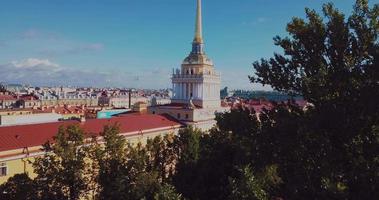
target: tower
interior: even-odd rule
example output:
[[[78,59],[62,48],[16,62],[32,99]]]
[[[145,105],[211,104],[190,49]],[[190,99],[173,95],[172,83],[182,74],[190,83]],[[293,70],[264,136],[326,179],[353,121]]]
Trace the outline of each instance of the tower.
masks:
[[[221,82],[220,75],[215,71],[213,63],[207,56],[204,51],[204,42],[202,34],[202,5],[201,0],[197,0],[197,5],[195,29],[195,35],[192,44],[192,49],[189,55],[183,61],[180,69],[175,70],[172,76],[173,94],[172,103],[188,103],[191,101],[196,106],[202,108],[215,108],[220,107],[220,84]]]
[[[208,130],[216,124],[215,117],[215,113],[228,111],[226,107],[221,107],[220,92],[220,85],[221,79],[219,74],[215,71],[213,63],[207,56],[204,51],[204,42],[202,32],[202,7],[201,0],[197,0],[197,5],[195,29],[195,33],[190,54],[185,58],[181,65],[180,69],[173,70],[172,78],[173,90],[173,96],[170,104],[164,105],[156,105],[148,108],[148,112],[152,114],[167,114],[175,118],[188,126],[193,126],[204,130]]]

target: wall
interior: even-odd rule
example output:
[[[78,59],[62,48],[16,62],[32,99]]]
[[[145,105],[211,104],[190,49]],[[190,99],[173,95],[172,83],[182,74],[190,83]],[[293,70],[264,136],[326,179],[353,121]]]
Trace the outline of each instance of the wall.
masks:
[[[38,123],[53,122],[58,121],[58,119],[62,118],[62,115],[54,113],[41,113],[37,114],[17,115],[4,115],[0,116],[0,126],[8,125],[27,124]]]

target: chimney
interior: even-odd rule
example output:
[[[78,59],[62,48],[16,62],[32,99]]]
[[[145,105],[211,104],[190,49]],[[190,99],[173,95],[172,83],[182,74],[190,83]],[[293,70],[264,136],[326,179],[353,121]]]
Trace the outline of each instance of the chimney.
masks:
[[[131,108],[131,90],[129,90],[129,103],[128,106],[130,110]]]
[[[80,122],[82,123],[86,122],[86,118],[83,116],[80,117]]]

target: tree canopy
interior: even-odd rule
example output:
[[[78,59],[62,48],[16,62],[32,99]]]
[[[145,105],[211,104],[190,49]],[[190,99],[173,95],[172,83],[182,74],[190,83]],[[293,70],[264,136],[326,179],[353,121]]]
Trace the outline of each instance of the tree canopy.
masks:
[[[379,4],[370,7],[366,0],[357,0],[352,15],[347,17],[330,3],[324,5],[322,15],[311,9],[306,9],[307,19],[295,18],[287,25],[288,36],[283,38],[278,36],[274,38],[274,43],[283,49],[283,53],[277,53],[271,58],[258,61],[254,63],[255,74],[249,77],[252,82],[270,85],[273,89],[293,95],[300,95],[312,105],[305,109],[301,108],[291,99],[286,102],[273,103],[273,108],[257,113],[242,106],[229,112],[216,115],[217,125],[207,133],[192,127],[183,128],[176,134],[172,133],[148,139],[145,144],[140,142],[130,143],[121,135],[117,124],[104,127],[100,138],[91,138],[77,126],[62,127],[53,141],[44,144],[45,156],[37,158],[33,165],[37,176],[33,181],[26,175],[16,175],[0,186],[0,196],[9,199],[78,199],[82,198],[103,199],[192,199],[196,200],[221,199],[255,199],[259,200],[280,199],[379,199],[379,45],[378,41],[379,21]]]

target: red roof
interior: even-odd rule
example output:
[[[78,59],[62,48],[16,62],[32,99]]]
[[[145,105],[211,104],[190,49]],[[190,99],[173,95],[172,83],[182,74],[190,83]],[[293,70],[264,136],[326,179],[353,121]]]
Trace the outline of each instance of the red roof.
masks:
[[[17,98],[11,95],[0,95],[0,100],[17,100]]]
[[[76,120],[39,124],[23,125],[0,127],[0,151],[3,151],[28,147],[39,146],[52,139],[57,133],[60,126],[65,126],[77,124],[88,134],[92,134],[99,135],[105,125],[111,125],[117,123],[119,124],[121,133],[128,135],[128,133],[133,136],[133,132],[168,127],[172,127],[183,124],[166,115],[138,114],[131,114],[129,115],[124,115],[120,117],[116,117],[109,119],[94,119],[84,122],[74,121]]]
[[[26,101],[30,100],[29,101],[37,100],[40,99],[36,96],[32,95],[24,95],[19,98]]]

